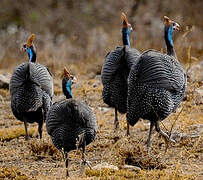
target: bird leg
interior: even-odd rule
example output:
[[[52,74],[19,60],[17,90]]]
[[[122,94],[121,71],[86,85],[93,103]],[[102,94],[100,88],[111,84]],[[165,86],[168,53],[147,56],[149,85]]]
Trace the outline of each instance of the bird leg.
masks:
[[[27,121],[28,120],[24,119],[25,133],[26,133],[25,138],[26,141],[29,140],[28,130],[28,126]]]
[[[117,108],[115,108],[115,115],[114,128],[115,128],[114,131],[116,132],[119,128],[119,123],[117,115]]]
[[[84,138],[85,132],[81,133],[83,134],[78,135],[78,138],[76,140],[76,146],[77,152],[80,146],[81,146],[84,141]]]
[[[168,141],[175,143],[175,140],[171,139],[166,133],[161,130],[159,126],[159,122],[157,120],[155,123],[155,128],[158,133],[164,138],[166,142],[170,142]]]
[[[147,141],[147,145],[148,151],[150,151],[151,143],[151,138],[154,125],[154,122],[151,121],[150,124],[150,128],[148,137]]]
[[[65,159],[64,148],[60,149],[59,148],[60,153],[61,153],[63,161]]]
[[[82,149],[82,157],[80,167],[80,174],[82,175],[84,172],[84,168],[86,164],[91,170],[92,168],[90,164],[89,161],[86,160],[85,155],[85,151],[86,141],[84,141]]]
[[[65,164],[66,172],[66,176],[69,177],[68,165],[69,163],[68,153],[65,151],[64,150],[65,158]]]
[[[42,133],[43,123],[43,119],[42,122],[39,122],[38,128],[39,136],[40,134],[40,139],[42,139]]]
[[[63,150],[65,149],[63,148],[58,151],[60,151],[62,155],[62,159],[65,163],[66,175],[68,178],[69,174],[68,168],[69,160],[67,151]]]
[[[52,101],[48,94],[44,92],[42,97],[43,99],[43,103],[44,117],[44,121],[46,121],[47,114],[52,104]]]
[[[130,129],[128,121],[127,122],[127,130],[126,135],[129,136],[130,134],[130,132],[129,127]]]

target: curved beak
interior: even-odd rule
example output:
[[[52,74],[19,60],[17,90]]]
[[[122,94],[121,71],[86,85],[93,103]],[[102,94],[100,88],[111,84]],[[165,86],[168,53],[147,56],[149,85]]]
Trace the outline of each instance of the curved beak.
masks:
[[[130,31],[133,31],[133,29],[131,25],[131,24],[128,23],[128,27]]]
[[[77,82],[77,78],[75,77],[73,77],[72,82],[72,84],[75,84]]]
[[[175,23],[175,26],[174,24],[173,29],[178,31],[180,29],[180,25],[177,23]]]
[[[22,47],[19,49],[23,52],[26,52],[26,49],[23,47]]]
[[[23,52],[26,52],[26,45],[24,44],[21,48],[22,53]]]

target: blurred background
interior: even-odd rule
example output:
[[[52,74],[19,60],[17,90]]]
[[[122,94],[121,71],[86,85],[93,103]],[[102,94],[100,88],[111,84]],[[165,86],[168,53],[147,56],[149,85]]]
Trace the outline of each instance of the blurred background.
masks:
[[[47,65],[52,71],[65,65],[76,73],[90,73],[99,74],[106,54],[117,46],[122,45],[121,36],[121,12],[125,12],[134,29],[131,35],[131,46],[136,48],[141,51],[149,49],[155,49],[161,51],[165,51],[165,45],[163,35],[163,16],[166,15],[181,25],[181,31],[174,33],[174,42],[176,51],[179,59],[186,69],[188,61],[197,63],[203,60],[203,0],[158,0],[154,1],[146,0],[124,0],[114,1],[104,0],[100,1],[92,0],[36,0],[33,1],[21,0],[16,1],[12,0],[0,0],[0,69],[12,69],[21,62],[28,60],[27,54],[23,54],[20,50],[22,43],[26,42],[31,33],[37,34],[34,43],[37,49],[37,61]]]

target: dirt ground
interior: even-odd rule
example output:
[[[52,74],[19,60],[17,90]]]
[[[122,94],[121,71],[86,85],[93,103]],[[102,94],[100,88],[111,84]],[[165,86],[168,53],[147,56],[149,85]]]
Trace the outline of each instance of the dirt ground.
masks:
[[[116,133],[113,132],[114,111],[103,103],[101,95],[102,91],[102,86],[99,77],[91,78],[86,78],[82,77],[77,77],[78,83],[73,86],[73,95],[76,99],[85,101],[91,106],[96,114],[98,124],[98,128],[96,140],[88,146],[86,155],[92,166],[106,162],[109,164],[117,166],[120,170],[101,169],[103,170],[91,170],[87,167],[84,175],[79,174],[80,160],[81,156],[80,152],[72,151],[70,155],[71,160],[69,168],[70,172],[70,179],[203,179],[203,143],[202,139],[203,131],[203,104],[196,102],[194,89],[202,85],[201,83],[189,84],[188,89],[187,96],[175,112],[160,124],[162,129],[168,132],[172,129],[172,135],[177,140],[176,144],[167,144],[154,130],[152,140],[152,148],[149,155],[146,149],[146,141],[149,130],[149,121],[140,120],[135,126],[130,128],[131,135],[126,137],[126,128],[125,115],[119,114],[120,126],[120,130]],[[23,123],[15,119],[10,108],[10,98],[8,90],[0,89],[0,179],[58,179],[66,179],[64,165],[60,152],[53,146],[49,136],[46,131],[46,127],[44,124],[43,133],[43,138],[39,141],[37,130],[37,124],[30,124],[29,131],[32,137],[29,141],[25,141],[24,136],[24,127]],[[61,91],[61,82],[57,75],[55,78],[55,96],[54,101],[64,98]],[[135,171],[126,170],[122,167],[126,164],[133,165],[141,168]]]

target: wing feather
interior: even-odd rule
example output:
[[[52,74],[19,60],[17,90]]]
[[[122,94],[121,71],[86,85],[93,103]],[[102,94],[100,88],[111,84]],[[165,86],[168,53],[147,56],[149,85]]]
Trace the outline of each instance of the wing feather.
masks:
[[[157,51],[150,50],[143,53],[143,54],[139,56],[135,64],[134,64],[130,73],[130,81],[135,81],[149,85],[159,88],[163,88],[170,91],[178,91],[182,90],[183,87],[185,82],[185,73],[180,64],[177,60],[172,57],[165,54],[162,54]]]

